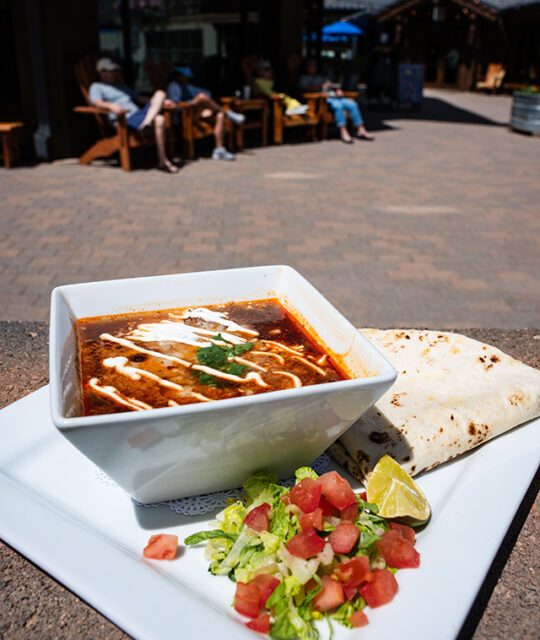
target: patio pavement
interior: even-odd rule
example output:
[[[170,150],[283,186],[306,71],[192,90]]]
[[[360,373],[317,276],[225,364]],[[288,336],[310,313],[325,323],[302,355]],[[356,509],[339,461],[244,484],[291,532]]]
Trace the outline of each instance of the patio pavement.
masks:
[[[377,138],[374,143],[358,142],[349,147],[336,140],[247,149],[233,164],[203,158],[188,164],[175,176],[150,170],[154,159],[136,155],[140,168],[128,174],[106,162],[83,168],[75,159],[0,171],[0,320],[47,320],[51,288],[66,283],[284,262],[298,269],[356,324],[381,326],[476,327],[522,328],[540,326],[540,251],[540,139],[510,132],[507,127],[511,101],[509,97],[428,91],[422,112],[363,112]]]

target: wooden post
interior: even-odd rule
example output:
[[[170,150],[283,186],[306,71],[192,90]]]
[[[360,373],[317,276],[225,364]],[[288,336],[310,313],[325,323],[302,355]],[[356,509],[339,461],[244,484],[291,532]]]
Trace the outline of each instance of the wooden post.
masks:
[[[118,116],[119,151],[121,166],[124,171],[131,171],[131,159],[129,145],[129,135],[124,113]]]

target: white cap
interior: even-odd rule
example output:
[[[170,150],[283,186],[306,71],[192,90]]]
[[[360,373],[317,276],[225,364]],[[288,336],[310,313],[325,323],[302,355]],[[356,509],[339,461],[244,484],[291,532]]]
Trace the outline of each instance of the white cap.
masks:
[[[112,71],[117,70],[120,68],[118,64],[114,62],[111,58],[105,57],[101,58],[97,61],[96,68],[97,71]]]

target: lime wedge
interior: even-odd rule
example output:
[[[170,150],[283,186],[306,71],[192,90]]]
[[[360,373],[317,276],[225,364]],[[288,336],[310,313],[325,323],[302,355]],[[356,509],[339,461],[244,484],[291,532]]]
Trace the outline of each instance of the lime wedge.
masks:
[[[424,494],[412,479],[392,457],[386,455],[379,460],[368,481],[367,488],[367,496],[368,502],[374,503],[378,506],[380,515],[386,518],[403,520],[409,524],[418,525],[425,523],[430,518],[431,508]]]

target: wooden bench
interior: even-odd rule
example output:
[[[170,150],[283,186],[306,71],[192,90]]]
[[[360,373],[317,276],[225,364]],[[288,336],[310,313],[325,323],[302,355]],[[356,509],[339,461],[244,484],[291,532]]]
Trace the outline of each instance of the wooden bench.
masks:
[[[18,138],[19,130],[23,127],[23,123],[19,122],[2,122],[0,125],[0,135],[2,142],[2,149],[5,168],[10,168],[20,159],[19,136]]]

